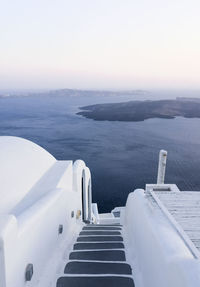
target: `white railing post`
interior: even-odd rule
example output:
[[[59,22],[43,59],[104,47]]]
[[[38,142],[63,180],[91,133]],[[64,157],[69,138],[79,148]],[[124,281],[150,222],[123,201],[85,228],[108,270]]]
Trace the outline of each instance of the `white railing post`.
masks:
[[[99,216],[97,203],[92,203],[92,211],[95,218],[95,223],[97,223],[98,225],[99,221]]]
[[[158,171],[157,178],[157,184],[164,184],[165,175],[166,165],[167,155],[167,151],[163,150],[160,150],[159,157]]]

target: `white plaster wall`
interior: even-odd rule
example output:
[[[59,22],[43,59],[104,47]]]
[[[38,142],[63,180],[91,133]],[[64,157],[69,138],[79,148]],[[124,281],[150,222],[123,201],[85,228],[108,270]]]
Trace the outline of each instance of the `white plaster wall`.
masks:
[[[23,213],[17,218],[17,223],[18,227],[16,233],[16,228],[14,228],[13,233],[8,236],[13,239],[11,241],[5,240],[6,248],[6,279],[7,277],[6,287],[19,287],[26,286],[26,284],[24,276],[26,267],[28,263],[32,263],[34,267],[34,271],[33,282],[36,282],[42,276],[44,269],[54,250],[65,237],[67,245],[68,237],[68,232],[73,232],[73,225],[75,227],[78,222],[75,217],[71,219],[71,211],[75,209],[76,211],[77,198],[73,192],[66,192],[66,190],[59,189],[53,191],[40,200],[34,205]],[[63,233],[59,235],[58,232],[58,228],[61,223],[63,226]],[[60,258],[57,258],[58,262],[55,262],[55,265],[59,263]],[[12,273],[15,276],[11,276]]]
[[[81,180],[83,169],[86,176],[85,186],[90,181],[90,173],[84,162],[80,161],[76,162],[75,168],[71,161],[56,161],[50,154],[31,142],[22,139],[9,137],[0,138],[0,147],[5,150],[3,159],[0,163],[1,172],[0,179],[0,196],[7,195],[5,201],[0,203],[0,287],[7,287],[40,286],[39,284],[45,268],[48,264],[54,251],[64,242],[68,244],[72,237],[73,232],[77,232],[77,226],[82,226],[82,217],[76,218],[77,211],[82,209]],[[34,275],[30,283],[25,282],[25,269],[28,263],[32,263],[34,267]],[[63,233],[59,235],[58,228],[60,224],[63,225]],[[57,258],[56,266],[62,258]],[[3,163],[6,159],[5,169]],[[8,144],[8,149],[3,146]]]
[[[0,251],[0,262],[3,262],[0,272],[0,287],[19,287],[26,286],[25,277],[25,269],[28,264],[32,263],[34,267],[34,274],[31,282],[38,282],[43,273],[45,266],[51,258],[53,252],[65,237],[66,243],[70,237],[70,233],[75,229],[77,224],[81,224],[81,220],[76,218],[76,212],[80,204],[78,194],[72,190],[72,177],[73,173],[72,162],[61,162],[61,164],[54,165],[53,172],[48,173],[49,177],[45,174],[38,183],[31,191],[25,199],[20,202],[15,210],[15,215],[0,216]],[[58,228],[60,224],[63,225],[63,234],[58,235]],[[72,211],[74,211],[74,217],[71,216]],[[59,263],[60,257],[56,263],[55,264]]]
[[[64,189],[70,191],[72,191],[72,176],[73,174],[72,161],[56,161],[41,177],[33,186],[27,193],[24,197],[10,212],[16,216],[20,215],[23,211],[30,207],[38,200],[42,197],[46,195],[54,189],[59,188]]]
[[[12,208],[26,195],[29,190],[48,169],[56,162],[55,158],[42,148],[35,144],[27,140],[21,138],[15,137],[4,136],[0,138],[0,199],[1,197],[0,206],[0,213],[9,213]]]
[[[199,286],[200,278],[200,264],[199,260],[195,259],[179,235],[159,209],[153,208],[145,198],[144,191],[142,190],[137,190],[129,195],[126,206],[124,219],[125,231],[128,241],[129,257],[132,258],[132,262],[137,262],[142,278],[142,286],[147,287],[195,287]]]

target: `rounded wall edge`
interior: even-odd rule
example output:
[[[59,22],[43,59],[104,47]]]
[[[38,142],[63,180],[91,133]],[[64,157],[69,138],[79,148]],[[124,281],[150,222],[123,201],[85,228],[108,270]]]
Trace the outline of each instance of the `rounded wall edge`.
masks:
[[[2,199],[0,203],[0,212],[6,214],[4,213],[9,213],[12,208],[13,208],[24,198],[31,188],[41,177],[57,160],[48,152],[43,148],[36,144],[28,140],[19,137],[5,136],[0,136],[0,159],[1,157],[0,166],[0,196]]]

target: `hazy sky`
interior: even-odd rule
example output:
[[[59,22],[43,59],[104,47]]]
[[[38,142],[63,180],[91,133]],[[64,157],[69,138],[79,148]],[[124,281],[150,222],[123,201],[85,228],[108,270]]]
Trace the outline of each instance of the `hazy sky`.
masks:
[[[0,89],[13,88],[109,88],[119,89],[142,88],[187,88],[196,89],[200,88],[200,0],[55,0],[0,0]]]

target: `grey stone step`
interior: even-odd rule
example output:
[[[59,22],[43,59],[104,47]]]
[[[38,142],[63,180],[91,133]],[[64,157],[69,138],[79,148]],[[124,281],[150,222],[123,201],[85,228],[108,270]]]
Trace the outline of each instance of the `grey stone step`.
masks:
[[[93,262],[78,262],[74,261],[76,262],[69,262],[66,266],[64,270],[64,273],[67,274],[118,274],[131,275],[132,273],[132,271],[130,265],[125,263],[113,263]]]
[[[123,241],[123,238],[120,236],[82,236],[77,238],[77,242],[88,242],[103,241]]]
[[[122,250],[104,250],[100,251],[75,251],[70,253],[69,258],[71,260],[85,260],[94,261],[92,260],[99,261],[124,261],[126,260],[125,256],[125,252]]]
[[[98,249],[122,249],[124,248],[124,244],[122,243],[75,243],[73,249],[76,250],[81,250]]]
[[[84,226],[82,230],[86,230],[90,231],[94,230],[92,231],[97,230],[108,230],[112,231],[121,230],[121,227],[113,226],[86,226],[85,228]]]
[[[57,282],[57,287],[103,287],[134,287],[134,283],[132,278],[123,277],[115,276],[108,276],[104,277],[60,277]]]
[[[121,227],[123,225],[116,223],[114,224],[86,224],[87,228],[89,225],[90,227],[103,226],[111,226],[116,227],[117,226]]]
[[[115,212],[113,212],[114,216],[118,218],[120,217],[121,212],[119,211]]]
[[[118,231],[81,231],[79,235],[120,235],[122,234]]]

